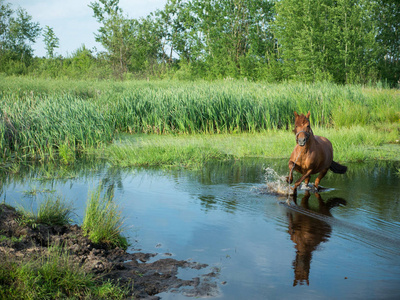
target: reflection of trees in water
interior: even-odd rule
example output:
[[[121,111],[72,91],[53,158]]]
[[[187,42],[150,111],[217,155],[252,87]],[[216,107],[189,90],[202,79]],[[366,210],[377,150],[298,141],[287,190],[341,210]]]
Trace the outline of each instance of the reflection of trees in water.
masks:
[[[232,185],[250,182],[250,183],[261,182],[264,177],[264,171],[263,160],[257,159],[246,159],[237,161],[233,160],[229,161],[215,161],[207,163],[204,167],[199,170],[185,173],[189,178],[195,182],[200,182],[199,186],[200,192],[198,196],[201,205],[205,211],[220,209],[228,213],[234,213],[237,209],[239,201],[233,191],[228,197],[225,193],[220,197],[217,195],[212,194],[207,190],[207,186],[220,184],[225,185]]]
[[[293,263],[294,272],[295,276],[293,286],[306,284],[309,285],[309,275],[311,266],[312,252],[317,249],[320,243],[327,242],[331,234],[332,229],[330,225],[323,221],[296,211],[289,211],[288,215],[289,221],[289,233],[291,236],[291,240],[295,243],[296,253],[296,257]],[[318,208],[316,212],[326,216],[332,216],[330,211],[333,207],[346,204],[345,200],[341,198],[331,198],[324,202],[319,193],[314,194],[318,201]],[[309,204],[310,192],[306,191],[305,196],[301,199],[300,206],[306,210],[310,209]]]

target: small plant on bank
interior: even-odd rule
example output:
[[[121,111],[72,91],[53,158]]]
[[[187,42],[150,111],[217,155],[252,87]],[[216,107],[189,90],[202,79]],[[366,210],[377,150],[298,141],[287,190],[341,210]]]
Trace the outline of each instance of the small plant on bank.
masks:
[[[19,210],[22,215],[19,221],[23,224],[30,225],[34,227],[38,224],[45,224],[51,226],[57,225],[61,226],[71,224],[71,217],[73,212],[73,208],[72,204],[60,197],[52,198],[49,195],[44,201],[40,203],[36,213],[32,211],[26,211],[23,207],[19,207]]]
[[[95,243],[103,243],[108,244],[113,247],[120,247],[126,250],[128,243],[125,237],[121,236],[123,221],[119,207],[113,200],[112,196],[106,194],[101,197],[101,189],[99,188],[95,191],[90,193],[83,222],[82,228],[91,241]]]

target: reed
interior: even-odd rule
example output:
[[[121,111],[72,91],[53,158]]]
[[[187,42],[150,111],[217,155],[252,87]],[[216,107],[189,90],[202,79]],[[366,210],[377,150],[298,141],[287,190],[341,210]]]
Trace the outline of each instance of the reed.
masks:
[[[243,81],[188,82],[174,81],[157,81],[153,82],[137,81],[116,82],[110,81],[35,80],[29,78],[3,77],[0,83],[0,156],[3,160],[7,157],[46,159],[60,156],[67,163],[74,160],[74,154],[88,148],[111,142],[116,133],[190,134],[199,133],[213,134],[230,133],[254,133],[280,129],[291,130],[293,120],[293,111],[304,112],[311,111],[311,124],[323,128],[352,128],[360,126],[400,124],[400,94],[395,90],[372,88],[352,85],[342,86],[329,83],[304,84],[300,83],[288,83],[274,84]]]

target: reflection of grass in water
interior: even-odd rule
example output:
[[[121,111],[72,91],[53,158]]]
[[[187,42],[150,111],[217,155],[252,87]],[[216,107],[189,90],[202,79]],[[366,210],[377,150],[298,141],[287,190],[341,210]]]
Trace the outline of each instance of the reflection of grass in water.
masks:
[[[39,189],[35,187],[34,187],[29,190],[23,191],[23,194],[27,196],[37,196],[39,194],[50,193],[54,193],[55,191],[56,190],[51,190],[46,188],[42,189]]]

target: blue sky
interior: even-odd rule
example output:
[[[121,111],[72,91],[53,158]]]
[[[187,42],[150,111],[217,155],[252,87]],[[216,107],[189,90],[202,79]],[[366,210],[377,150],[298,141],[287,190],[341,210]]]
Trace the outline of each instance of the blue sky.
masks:
[[[11,3],[14,9],[21,7],[25,9],[35,22],[39,22],[42,29],[47,25],[53,28],[55,35],[60,39],[59,48],[55,49],[56,54],[60,54],[64,56],[70,55],[84,43],[88,49],[95,47],[99,50],[104,50],[100,44],[95,42],[94,35],[100,26],[93,16],[92,10],[87,6],[92,2],[96,2],[93,0],[7,0],[4,2]],[[149,13],[159,9],[163,9],[168,0],[120,0],[119,5],[128,16],[132,18],[146,17]],[[36,56],[45,56],[46,52],[44,48],[43,38],[39,37],[33,47]]]

